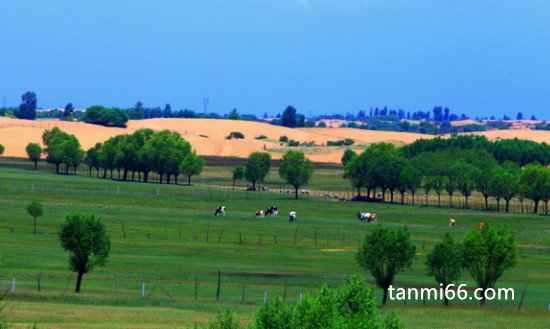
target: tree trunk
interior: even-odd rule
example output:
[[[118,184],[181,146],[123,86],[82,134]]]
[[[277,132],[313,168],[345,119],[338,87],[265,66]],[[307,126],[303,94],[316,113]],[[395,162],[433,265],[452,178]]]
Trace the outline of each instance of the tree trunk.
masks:
[[[81,283],[84,273],[85,272],[79,272],[77,277],[77,281],[75,291],[75,293],[80,293]]]
[[[252,186],[255,191],[256,185],[256,181],[253,180],[252,182],[253,186]]]
[[[96,173],[98,179],[100,176],[100,168],[98,167],[96,169]]]
[[[144,182],[148,182],[148,179],[149,171],[144,171],[143,176],[143,180]]]
[[[401,195],[401,203],[403,206],[404,202],[404,193],[402,190]]]
[[[166,177],[166,184],[170,184],[171,175],[169,174],[167,174]]]
[[[506,201],[506,205],[505,212],[509,212],[509,205],[510,199],[505,199]]]
[[[535,204],[534,207],[534,213],[537,214],[538,212],[538,210],[539,200],[533,200]]]
[[[480,302],[480,306],[483,307],[484,307],[486,302],[485,297],[485,290],[487,289],[483,288],[482,289],[482,294]]]
[[[57,163],[55,164],[56,168],[56,173],[59,174],[59,168],[60,164]]]
[[[298,187],[295,187],[295,199],[298,199]]]
[[[415,192],[413,191],[411,191],[412,197],[412,205],[416,204],[415,203]]]
[[[132,170],[131,179],[133,182],[135,179],[135,172],[136,171]]]
[[[496,198],[497,204],[497,212],[500,212],[500,198]]]
[[[358,197],[361,197],[361,194],[360,187],[357,187],[357,193]]]
[[[128,169],[125,168],[123,171],[123,176],[122,180],[125,181],[127,180]]]
[[[35,161],[35,170],[38,170],[38,161]]]
[[[68,175],[69,171],[69,166],[70,165],[66,164],[65,173],[66,174]]]
[[[485,201],[485,210],[489,209],[488,208],[488,194],[483,194]]]
[[[388,287],[384,288],[383,298],[382,305],[385,306],[387,302],[388,288],[386,288]]]
[[[92,169],[94,168],[90,167],[89,168],[89,177],[93,176],[92,175]]]
[[[450,200],[450,208],[454,207],[453,206],[452,199],[452,194],[449,194]]]
[[[159,173],[160,179],[159,177],[159,182],[161,185],[163,181],[163,177],[164,175]]]
[[[107,173],[107,168],[104,168],[103,177],[103,179],[106,179]]]
[[[465,196],[465,209],[468,209],[468,196]]]
[[[438,195],[438,207],[441,207],[441,196],[439,192]]]
[[[175,186],[176,185],[178,185],[178,176],[180,176],[176,174],[177,175],[174,175]]]
[[[188,186],[191,186],[191,175],[188,175]]]
[[[113,169],[110,169],[110,179],[113,179]]]
[[[393,205],[394,199],[394,191],[390,189],[390,201]]]

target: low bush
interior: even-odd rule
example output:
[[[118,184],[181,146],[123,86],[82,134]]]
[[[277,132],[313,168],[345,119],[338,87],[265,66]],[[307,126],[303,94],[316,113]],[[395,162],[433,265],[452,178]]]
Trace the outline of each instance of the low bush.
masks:
[[[243,139],[246,137],[240,132],[231,132],[227,137],[226,135],[226,139],[230,140],[231,139]]]

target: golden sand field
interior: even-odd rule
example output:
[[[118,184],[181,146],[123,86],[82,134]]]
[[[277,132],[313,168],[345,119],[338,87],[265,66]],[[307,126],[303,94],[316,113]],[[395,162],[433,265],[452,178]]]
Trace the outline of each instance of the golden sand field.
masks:
[[[520,129],[513,129],[509,130],[495,130],[479,132],[473,132],[468,134],[478,135],[482,135],[486,137],[490,140],[507,139],[511,139],[516,138],[521,139],[530,140],[541,143],[543,142],[550,143],[550,131],[542,130]]]
[[[350,128],[313,128],[293,129],[256,122],[206,119],[154,119],[135,121],[129,121],[127,128],[111,128],[77,122],[64,122],[55,120],[39,121],[31,121],[6,118],[0,118],[0,142],[5,148],[4,156],[15,156],[22,157],[26,156],[25,149],[26,145],[31,142],[40,142],[43,131],[56,126],[76,136],[80,141],[84,150],[92,147],[95,143],[104,141],[109,138],[118,134],[131,133],[140,128],[151,128],[156,130],[167,129],[179,132],[184,138],[192,143],[194,149],[201,155],[246,157],[252,152],[267,149],[276,159],[287,149],[278,142],[280,136],[284,135],[291,139],[303,142],[313,142],[319,147],[304,148],[308,157],[314,161],[339,163],[344,148],[332,147],[324,147],[327,141],[351,138],[357,142],[353,146],[360,146],[378,142],[389,142],[399,145],[410,143],[419,138],[432,138],[433,136],[411,133],[361,130]],[[489,139],[518,137],[538,141],[550,141],[550,132],[546,131],[516,130],[506,131],[500,130],[479,133],[486,135]],[[228,140],[224,138],[232,131],[237,131],[246,135],[244,140]],[[268,140],[259,140],[253,139],[261,134],[267,136]]]

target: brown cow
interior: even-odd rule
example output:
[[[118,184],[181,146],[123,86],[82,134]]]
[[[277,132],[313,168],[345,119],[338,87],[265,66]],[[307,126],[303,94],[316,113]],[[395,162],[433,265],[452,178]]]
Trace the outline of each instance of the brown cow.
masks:
[[[484,222],[480,222],[477,226],[478,231],[479,230],[482,230],[484,227]]]

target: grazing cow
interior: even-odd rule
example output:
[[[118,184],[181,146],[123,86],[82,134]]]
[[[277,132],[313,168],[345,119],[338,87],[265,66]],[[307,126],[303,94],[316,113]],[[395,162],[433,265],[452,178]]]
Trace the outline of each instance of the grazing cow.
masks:
[[[478,231],[479,230],[482,230],[484,227],[484,222],[480,222],[477,226]]]
[[[456,223],[455,219],[453,219],[451,218],[449,222],[449,227],[452,228],[456,228]]]
[[[221,206],[217,207],[215,212],[215,216],[225,216],[225,206]]]
[[[330,199],[331,198],[331,194],[327,193],[325,193],[324,196],[325,199]]]
[[[266,210],[265,214],[269,216],[275,216],[275,218],[278,214],[278,210],[277,206],[271,206]]]
[[[377,217],[375,213],[362,212],[358,212],[358,214],[357,215],[359,220],[362,221],[367,220],[368,223],[372,223],[377,221]]]
[[[289,214],[289,221],[292,222],[296,221],[297,219],[297,213],[295,211],[291,211]]]
[[[368,223],[373,223],[377,222],[377,215],[375,213],[371,213],[368,219],[367,218]]]
[[[269,190],[269,188],[267,187],[262,187],[261,190],[265,192],[268,192]]]
[[[300,189],[300,194],[307,195],[309,195],[309,190],[302,189],[301,191]]]
[[[257,219],[264,218],[265,216],[263,210],[259,210],[255,212],[255,215]]]

